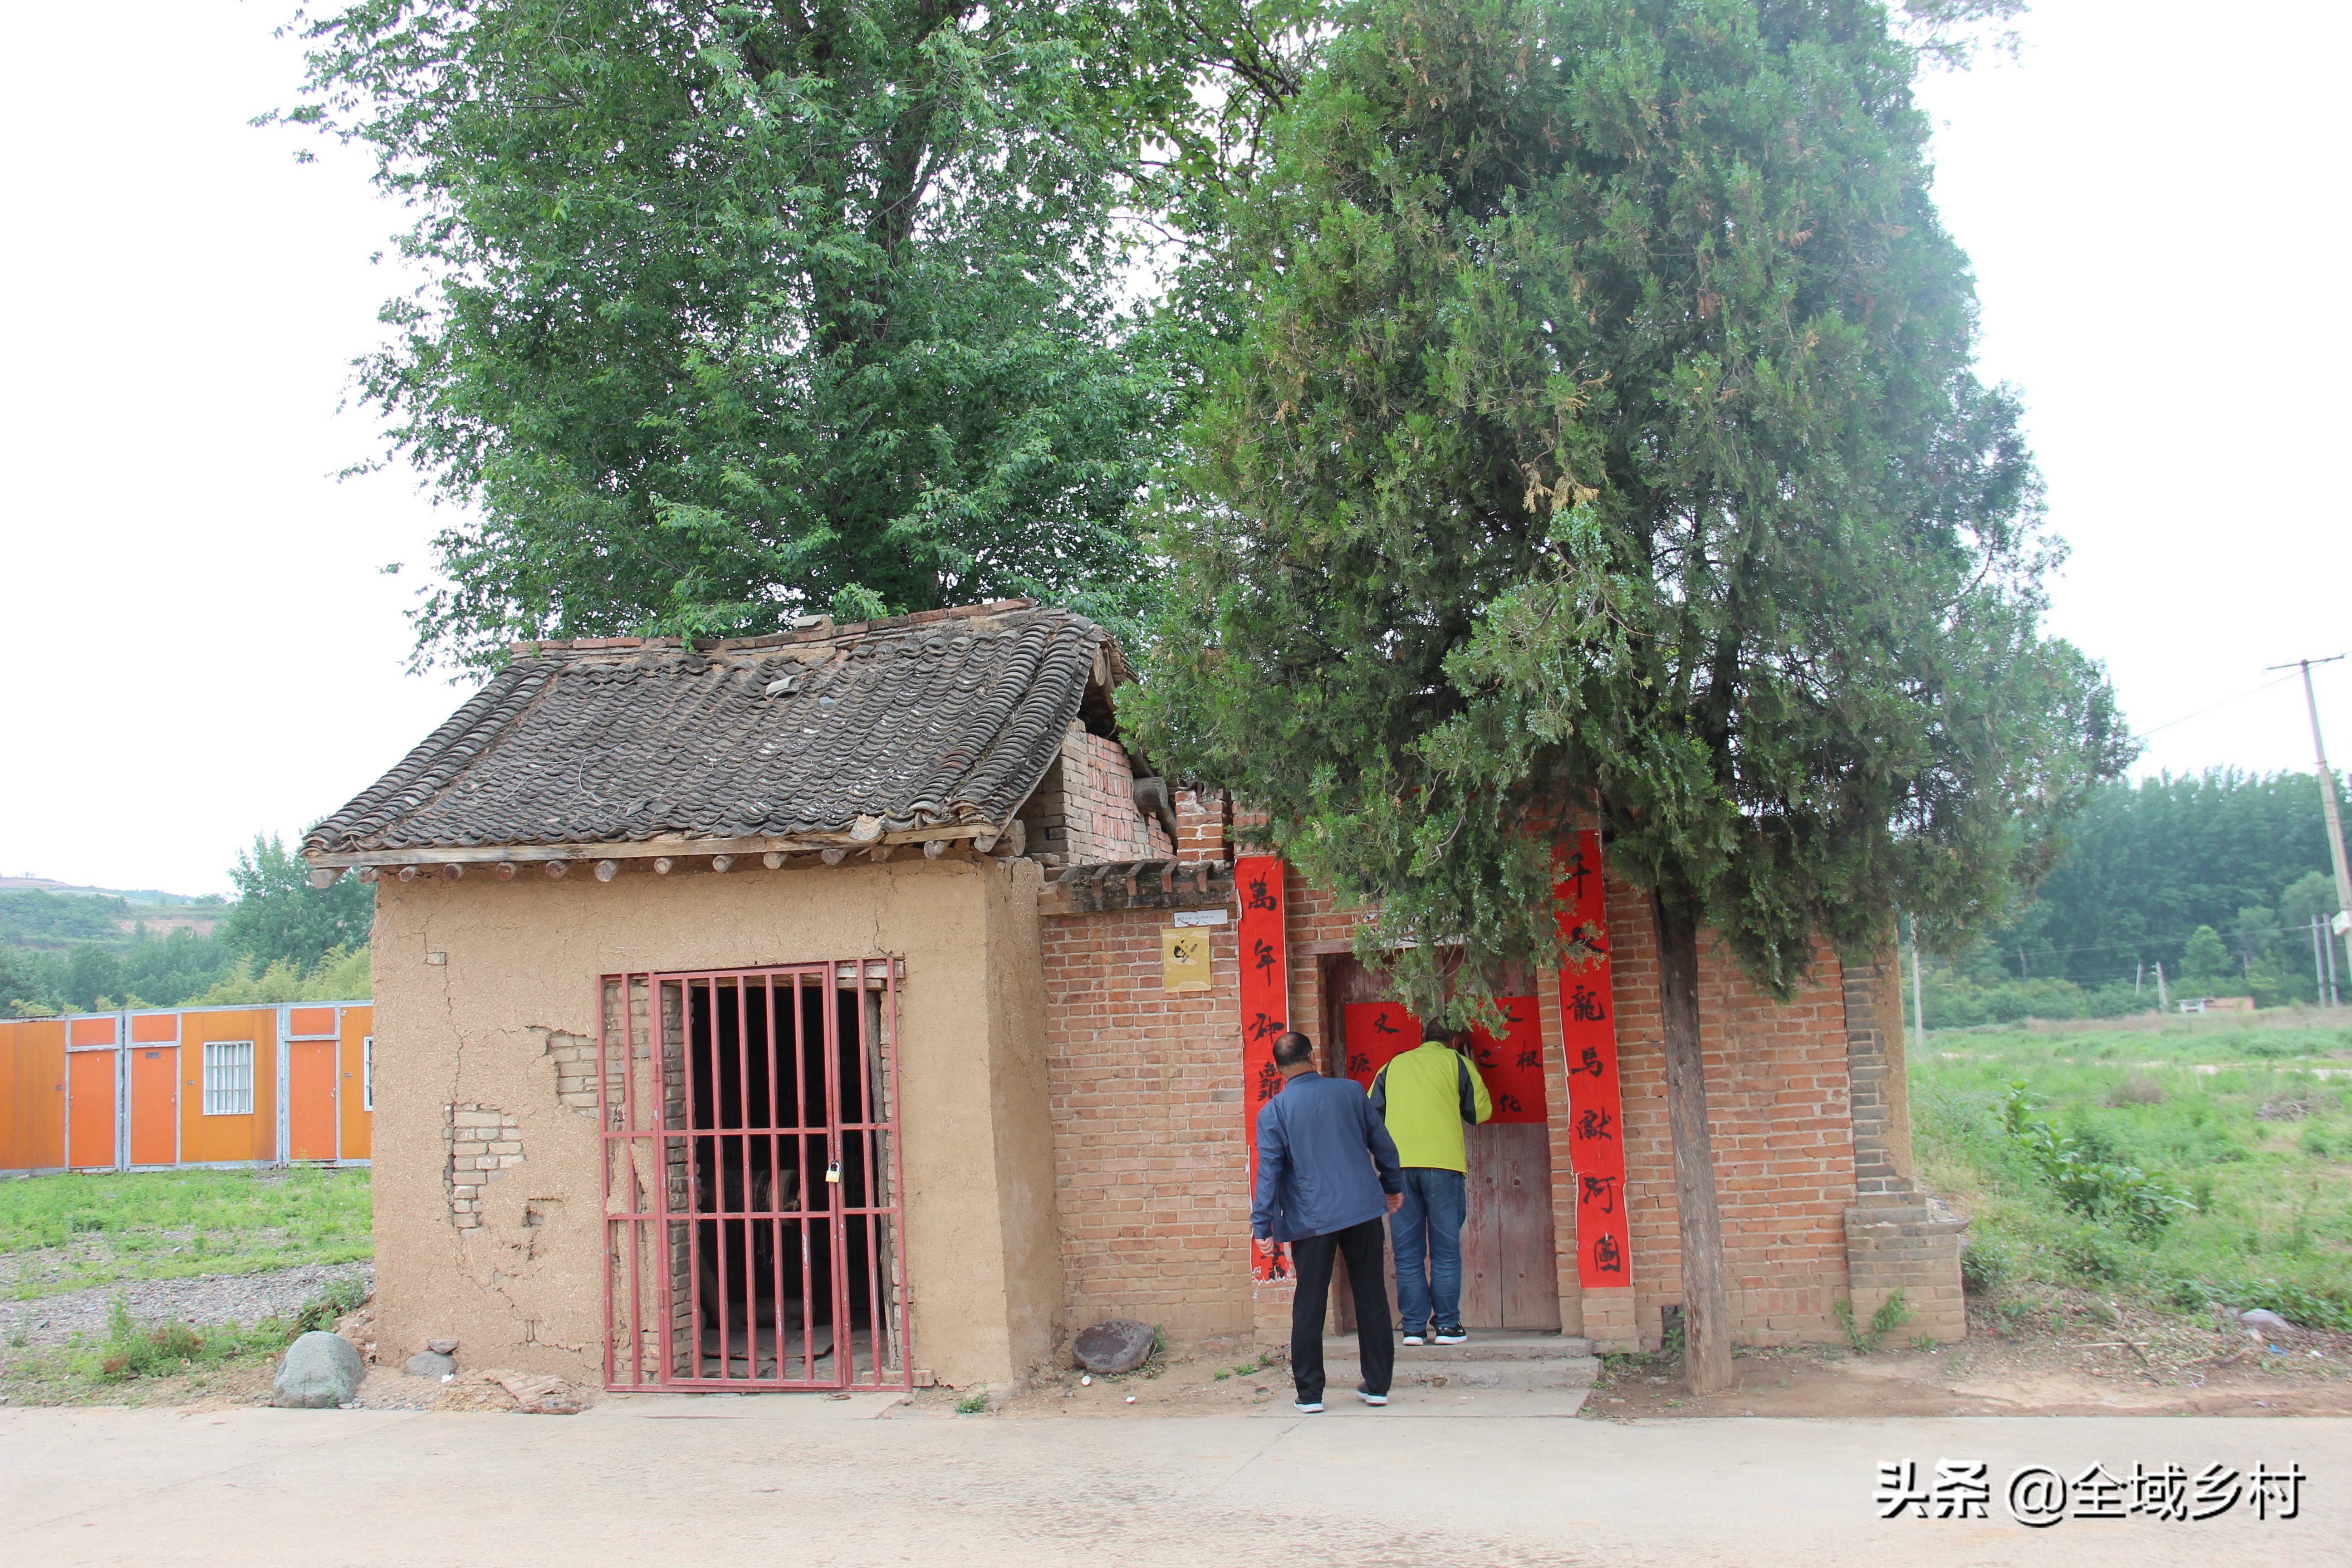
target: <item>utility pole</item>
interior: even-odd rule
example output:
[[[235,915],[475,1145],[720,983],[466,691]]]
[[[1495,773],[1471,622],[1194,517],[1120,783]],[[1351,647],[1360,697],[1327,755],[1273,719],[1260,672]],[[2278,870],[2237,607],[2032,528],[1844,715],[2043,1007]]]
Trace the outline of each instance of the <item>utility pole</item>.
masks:
[[[2330,846],[2340,914],[2352,910],[2352,863],[2347,858],[2334,777],[2326,761],[2311,674],[2312,665],[2336,662],[2346,656],[2339,655],[2319,659],[2303,658],[2271,669],[2299,668],[2305,689],[2307,709],[2312,728],[2323,809]],[[2328,967],[2332,974],[2336,964],[2332,927],[2327,945]]]

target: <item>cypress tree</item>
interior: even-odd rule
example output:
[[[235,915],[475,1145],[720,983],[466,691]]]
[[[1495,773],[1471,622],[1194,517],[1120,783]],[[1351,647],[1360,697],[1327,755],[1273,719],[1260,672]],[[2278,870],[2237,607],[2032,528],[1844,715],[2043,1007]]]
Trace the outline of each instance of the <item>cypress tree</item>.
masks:
[[[1164,500],[1160,540],[1175,564],[1140,715],[1147,745],[1179,770],[1227,782],[1270,811],[1266,837],[1309,876],[1378,910],[1360,937],[1423,1016],[1477,1012],[1507,963],[1558,963],[1550,850],[1571,811],[1597,812],[1612,870],[1647,889],[1660,951],[1691,1390],[1729,1384],[1728,1313],[1699,1050],[1698,961],[1706,928],[1765,988],[1786,994],[1825,943],[1876,952],[1898,904],[1954,936],[2000,916],[2048,865],[2058,823],[2129,754],[2102,670],[2040,629],[2043,577],[2058,559],[2012,395],[1977,378],[1973,283],[1929,196],[1928,122],[1911,97],[1920,55],[1868,0],[1365,0],[1273,133],[1274,164],[1229,215],[1249,322],[1191,432],[1192,469]]]

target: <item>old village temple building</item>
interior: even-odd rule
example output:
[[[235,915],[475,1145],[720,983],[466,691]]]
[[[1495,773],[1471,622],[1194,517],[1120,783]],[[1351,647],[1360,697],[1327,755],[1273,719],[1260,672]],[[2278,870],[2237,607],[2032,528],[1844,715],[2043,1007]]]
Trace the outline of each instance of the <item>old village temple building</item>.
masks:
[[[1288,1279],[1256,1277],[1246,1237],[1253,1118],[1273,1088],[1270,1036],[1288,1023],[1316,1037],[1328,1071],[1366,1079],[1419,1029],[1353,954],[1351,913],[1271,856],[1238,852],[1232,801],[1150,775],[1120,741],[1118,692],[1133,677],[1113,639],[1079,616],[1019,600],[723,642],[604,638],[530,644],[388,774],[308,836],[314,880],[350,871],[376,884],[373,1150],[378,1334],[389,1348],[455,1337],[467,1360],[627,1389],[954,1385],[1015,1380],[1066,1359],[1076,1331],[1113,1315],[1160,1324],[1170,1340],[1287,1335]],[[1465,1321],[1621,1349],[1655,1343],[1678,1297],[1675,1208],[1650,924],[1643,897],[1608,876],[1606,847],[1591,834],[1560,847],[1564,894],[1607,954],[1583,972],[1528,975],[1506,1032],[1476,1046],[1498,1115],[1471,1134]],[[1893,954],[1822,952],[1802,994],[1778,1006],[1712,952],[1702,971],[1707,1089],[1738,1337],[1759,1344],[1839,1340],[1838,1301],[1863,1319],[1901,1289],[1918,1332],[1959,1336],[1958,1225],[1915,1191]]]

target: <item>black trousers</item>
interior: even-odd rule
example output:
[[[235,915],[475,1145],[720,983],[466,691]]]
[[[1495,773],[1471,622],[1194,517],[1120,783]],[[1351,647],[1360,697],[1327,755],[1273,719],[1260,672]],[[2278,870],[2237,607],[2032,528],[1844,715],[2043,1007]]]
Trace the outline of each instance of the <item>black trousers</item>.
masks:
[[[1391,1387],[1395,1353],[1383,1267],[1386,1226],[1379,1217],[1339,1231],[1299,1239],[1291,1244],[1296,1279],[1290,1361],[1299,1402],[1318,1403],[1325,1394],[1324,1325],[1331,1289],[1334,1256],[1345,1257],[1351,1283],[1364,1386],[1370,1393],[1385,1394]]]

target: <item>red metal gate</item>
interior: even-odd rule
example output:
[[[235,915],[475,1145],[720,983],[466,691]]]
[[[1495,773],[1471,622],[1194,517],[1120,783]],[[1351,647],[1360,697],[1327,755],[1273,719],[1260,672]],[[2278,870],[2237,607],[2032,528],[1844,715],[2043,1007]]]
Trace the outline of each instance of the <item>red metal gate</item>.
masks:
[[[869,959],[759,969],[604,975],[600,991],[598,1094],[606,1224],[606,1387],[712,1390],[901,1388],[910,1385],[896,1102],[896,989],[903,962]]]

